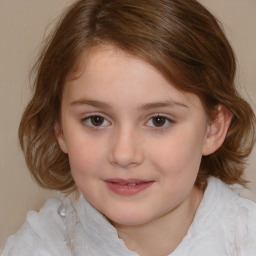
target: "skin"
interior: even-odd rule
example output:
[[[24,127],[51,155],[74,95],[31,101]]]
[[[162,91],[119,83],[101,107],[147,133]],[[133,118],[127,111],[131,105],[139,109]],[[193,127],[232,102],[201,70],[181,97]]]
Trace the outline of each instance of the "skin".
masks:
[[[75,79],[68,80],[64,89],[61,110],[61,123],[56,130],[57,138],[62,149],[69,157],[73,177],[78,188],[88,201],[99,211],[106,216],[117,229],[119,237],[123,239],[129,249],[136,251],[140,255],[166,255],[174,250],[184,237],[191,223],[203,195],[203,191],[199,191],[194,185],[199,169],[202,156],[214,152],[221,144],[225,136],[218,131],[225,133],[227,129],[222,127],[227,115],[223,108],[219,107],[221,114],[215,123],[209,120],[197,95],[179,91],[162,76],[160,72],[144,61],[109,46],[100,48],[88,56],[83,56]],[[127,179],[138,179],[151,182],[150,186],[140,192],[133,195],[121,195],[112,191],[106,183],[106,179],[114,178]]]

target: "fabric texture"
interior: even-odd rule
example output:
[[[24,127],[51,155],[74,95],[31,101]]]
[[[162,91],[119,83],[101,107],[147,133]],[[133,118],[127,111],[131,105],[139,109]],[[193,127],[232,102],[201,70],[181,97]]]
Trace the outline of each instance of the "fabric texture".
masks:
[[[14,235],[9,238],[2,256],[111,256],[138,256],[138,254],[127,249],[123,241],[119,239],[116,229],[109,223],[105,217],[96,210],[85,200],[83,196],[80,196],[79,200],[75,201],[70,199],[59,200],[54,198],[49,199],[39,213],[32,211],[28,213],[26,221],[22,228]],[[238,191],[231,186],[226,185],[216,178],[209,178],[208,185],[193,221],[185,237],[175,250],[168,256],[256,256],[256,204],[251,201],[239,196]]]

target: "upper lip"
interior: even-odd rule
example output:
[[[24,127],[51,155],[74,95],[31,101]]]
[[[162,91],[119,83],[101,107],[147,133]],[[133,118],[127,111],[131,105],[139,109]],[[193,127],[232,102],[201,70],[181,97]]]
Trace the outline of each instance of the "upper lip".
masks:
[[[152,182],[152,180],[148,180],[136,179],[133,178],[129,179],[111,178],[113,179],[105,179],[105,183],[106,182],[117,184],[123,185],[132,184],[139,184]]]

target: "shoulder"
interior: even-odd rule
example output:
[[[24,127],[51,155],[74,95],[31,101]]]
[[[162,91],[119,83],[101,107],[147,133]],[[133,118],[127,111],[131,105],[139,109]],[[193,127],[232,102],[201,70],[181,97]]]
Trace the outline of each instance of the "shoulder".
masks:
[[[254,202],[244,198],[239,195],[239,188],[227,185],[218,179],[210,177],[208,181],[208,185],[205,191],[204,196],[200,204],[193,222],[188,233],[188,236],[184,240],[186,248],[187,249],[181,248],[187,252],[182,255],[203,255],[202,253],[206,248],[209,252],[208,255],[238,255],[243,256],[254,255],[256,250],[256,206]]]
[[[248,232],[252,231],[256,232],[256,203],[240,195],[241,189],[241,185],[228,185],[219,180],[220,179],[212,178],[209,181],[209,188],[206,196],[206,200],[210,201],[207,205],[213,206],[221,212],[224,219],[226,217],[230,219],[231,215],[232,216],[237,218],[232,219],[237,221],[237,219],[243,219],[248,225]]]
[[[256,251],[256,203],[253,202],[247,199],[240,197],[239,196],[239,201],[238,201],[240,209],[240,215],[238,216],[237,225],[238,232],[237,233],[237,239],[240,240],[240,244],[241,256],[254,255]]]
[[[248,199],[241,196],[240,195],[241,188],[238,186],[232,186],[225,184],[219,180],[214,178],[210,180],[209,189],[208,193],[213,197],[207,196],[213,200],[209,205],[214,205],[217,210],[217,214],[219,218],[215,223],[220,223],[222,227],[222,230],[225,230],[225,234],[222,235],[223,239],[225,236],[230,241],[234,240],[235,248],[239,252],[241,256],[253,255],[256,251],[256,203]]]
[[[60,215],[58,211],[62,203],[61,201],[55,198],[49,198],[45,204],[39,212],[33,211],[28,212],[25,223],[19,231],[14,235],[10,236],[7,242],[6,247],[3,252],[2,256],[29,256],[36,255],[40,256],[61,255],[70,255],[66,253],[68,250],[66,246],[65,239],[65,226]]]

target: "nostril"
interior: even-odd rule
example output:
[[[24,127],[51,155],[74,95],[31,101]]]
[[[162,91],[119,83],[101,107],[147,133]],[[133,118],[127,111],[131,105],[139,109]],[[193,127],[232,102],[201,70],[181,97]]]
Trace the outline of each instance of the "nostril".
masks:
[[[117,165],[122,167],[135,166],[139,165],[143,160],[142,153],[138,148],[129,148],[125,147],[127,148],[117,148],[110,153],[110,160],[112,164]]]
[[[111,139],[109,144],[113,146],[111,147],[110,145],[109,159],[112,165],[120,166],[120,167],[124,168],[137,166],[143,162],[143,153],[141,149],[141,144],[140,146],[138,140],[136,137],[136,131],[130,128],[125,127],[115,133],[113,137]]]

